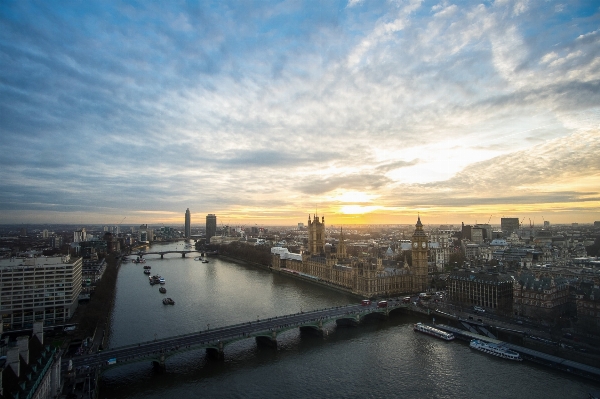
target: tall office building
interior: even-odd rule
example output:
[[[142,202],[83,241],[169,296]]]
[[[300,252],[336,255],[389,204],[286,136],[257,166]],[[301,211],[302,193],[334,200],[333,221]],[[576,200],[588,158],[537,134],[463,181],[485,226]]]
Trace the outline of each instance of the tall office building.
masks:
[[[501,218],[501,229],[505,234],[509,234],[519,229],[519,219],[517,218]]]
[[[138,232],[138,238],[139,242],[144,243],[148,243],[151,241],[149,235],[148,227],[147,223],[142,225],[141,224]]]
[[[210,238],[216,235],[217,222],[216,221],[216,215],[212,214],[208,214],[206,217],[206,242],[208,243],[210,242]]]
[[[191,217],[189,208],[188,207],[185,213],[185,238],[190,238],[191,236]]]
[[[68,256],[58,257],[18,258],[0,259],[0,278],[3,283],[2,294],[2,308],[0,312],[4,328],[15,329],[30,328],[33,322],[40,321],[50,324],[66,322],[72,317],[78,305],[78,298],[82,288],[82,258],[72,258]]]

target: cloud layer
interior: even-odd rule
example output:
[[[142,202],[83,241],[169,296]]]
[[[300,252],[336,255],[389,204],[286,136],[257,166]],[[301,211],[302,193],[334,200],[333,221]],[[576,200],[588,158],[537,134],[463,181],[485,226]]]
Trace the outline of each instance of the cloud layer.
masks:
[[[191,5],[166,2],[131,5],[111,1],[75,3],[59,8],[36,2],[4,2],[0,9],[0,222],[34,222],[116,223],[125,215],[133,222],[183,222],[183,212],[190,207],[198,224],[207,212],[238,223],[293,224],[318,209],[336,223],[411,223],[417,211],[433,222],[469,222],[489,216],[551,215],[558,222],[591,222],[600,209],[599,133],[600,121],[600,31],[596,25],[600,10],[588,2],[542,3],[518,1],[474,2],[381,1],[353,2],[224,2]],[[344,213],[349,209],[369,211],[362,215]]]

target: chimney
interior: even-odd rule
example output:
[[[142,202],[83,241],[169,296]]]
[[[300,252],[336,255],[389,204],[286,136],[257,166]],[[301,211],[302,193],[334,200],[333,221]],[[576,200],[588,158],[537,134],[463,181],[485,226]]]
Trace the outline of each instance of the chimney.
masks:
[[[40,321],[38,322],[34,322],[33,325],[33,335],[37,337],[41,345],[42,344],[43,346],[44,342],[43,325],[43,322]]]
[[[29,337],[27,336],[19,336],[21,337],[17,337],[17,345],[20,357],[21,357],[26,364],[29,364]]]
[[[20,377],[20,367],[19,352],[19,348],[15,346],[9,348],[6,355],[7,357],[7,363],[8,367],[12,368],[13,371],[17,377]]]

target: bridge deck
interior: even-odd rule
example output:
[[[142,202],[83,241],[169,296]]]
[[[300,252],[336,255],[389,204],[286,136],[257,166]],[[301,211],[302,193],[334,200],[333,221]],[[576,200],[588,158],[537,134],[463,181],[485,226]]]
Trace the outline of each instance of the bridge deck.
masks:
[[[299,313],[243,323],[219,328],[208,329],[203,331],[110,349],[98,353],[63,359],[63,367],[66,368],[70,359],[73,367],[88,366],[106,366],[108,359],[117,359],[118,364],[128,361],[138,361],[143,358],[154,357],[158,358],[166,353],[170,354],[201,348],[216,347],[220,341],[223,345],[244,339],[260,336],[265,336],[304,326],[310,326],[317,327],[321,324],[342,318],[355,318],[359,321],[371,313],[387,313],[395,309],[407,307],[405,304],[390,302],[388,308],[364,307],[359,304]]]

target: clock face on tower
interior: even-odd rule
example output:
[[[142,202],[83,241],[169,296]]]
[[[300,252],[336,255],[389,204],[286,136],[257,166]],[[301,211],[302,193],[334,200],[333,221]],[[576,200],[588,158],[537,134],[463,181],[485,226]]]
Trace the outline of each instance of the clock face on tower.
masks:
[[[426,242],[422,242],[422,248],[426,248]]]
[[[418,243],[416,242],[414,242],[413,245],[414,248],[417,248],[418,247]]]

